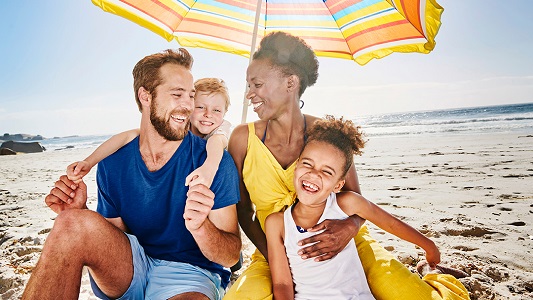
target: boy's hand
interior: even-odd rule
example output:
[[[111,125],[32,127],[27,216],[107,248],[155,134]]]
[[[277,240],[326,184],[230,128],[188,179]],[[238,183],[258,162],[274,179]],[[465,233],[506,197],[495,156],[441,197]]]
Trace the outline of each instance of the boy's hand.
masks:
[[[215,168],[214,170],[205,164],[203,165],[192,172],[187,176],[185,182],[185,186],[190,186],[190,187],[194,186],[198,184],[202,184],[209,188],[210,188],[217,170]]]
[[[75,184],[79,183],[86,174],[88,174],[91,169],[91,167],[87,161],[80,161],[70,164],[67,168],[67,176],[69,180],[74,181]]]

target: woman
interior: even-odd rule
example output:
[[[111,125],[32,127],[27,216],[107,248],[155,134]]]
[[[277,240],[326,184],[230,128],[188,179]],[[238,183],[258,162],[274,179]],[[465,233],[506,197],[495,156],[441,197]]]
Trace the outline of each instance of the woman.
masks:
[[[264,232],[264,221],[269,214],[280,211],[293,204],[295,197],[295,190],[292,182],[296,161],[302,150],[306,139],[306,130],[319,118],[302,114],[300,107],[303,103],[300,99],[306,88],[316,82],[318,75],[318,61],[313,51],[303,40],[282,32],[275,32],[264,37],[247,70],[249,89],[247,96],[261,120],[238,126],[231,135],[228,148],[239,170],[241,199],[237,207],[240,226],[257,248],[252,257],[252,262],[227,293],[225,299],[272,299],[272,293],[266,238]],[[326,229],[324,232],[302,241],[304,245],[316,243],[303,249],[301,255],[305,258],[328,259],[339,253],[357,233],[355,240],[372,293],[378,299],[413,299],[413,294],[421,294],[417,299],[466,299],[468,295],[461,283],[449,275],[435,274],[426,275],[424,282],[414,275],[368,235],[366,228],[358,231],[364,220],[355,215],[345,220],[327,220],[315,226],[314,230]],[[355,168],[352,164],[347,174],[344,189],[361,193]]]

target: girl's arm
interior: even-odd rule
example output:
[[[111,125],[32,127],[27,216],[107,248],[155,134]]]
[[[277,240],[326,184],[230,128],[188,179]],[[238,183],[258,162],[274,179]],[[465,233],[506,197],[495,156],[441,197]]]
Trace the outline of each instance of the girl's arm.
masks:
[[[185,186],[193,186],[197,184],[203,184],[210,188],[219,166],[221,160],[223,155],[224,150],[227,146],[228,142],[228,138],[223,134],[216,134],[208,138],[206,146],[207,157],[204,163],[186,177]]]
[[[247,236],[256,247],[263,255],[268,260],[266,237],[261,227],[257,218],[255,218],[255,211],[248,192],[244,184],[242,174],[244,162],[246,155],[248,139],[248,124],[243,124],[236,127],[231,134],[229,141],[228,150],[234,161],[239,175],[240,195],[240,200],[237,204],[237,209],[239,224]]]
[[[91,154],[83,161],[75,162],[71,164],[67,167],[67,175],[69,179],[73,181],[78,182],[99,162],[108,156],[112,154],[139,135],[139,129],[133,129],[113,136],[103,143]]]
[[[294,287],[283,239],[284,235],[284,220],[283,213],[273,213],[267,217],[265,223],[265,227],[269,256],[268,261],[271,272],[273,289],[274,299],[278,300],[283,299],[294,299]]]
[[[342,210],[349,215],[353,214],[357,214],[373,223],[382,229],[402,239],[415,244],[424,249],[426,253],[426,259],[433,268],[434,266],[440,262],[440,253],[434,242],[409,225],[405,223],[366,199],[360,195],[352,192],[342,192],[337,195],[337,201]]]

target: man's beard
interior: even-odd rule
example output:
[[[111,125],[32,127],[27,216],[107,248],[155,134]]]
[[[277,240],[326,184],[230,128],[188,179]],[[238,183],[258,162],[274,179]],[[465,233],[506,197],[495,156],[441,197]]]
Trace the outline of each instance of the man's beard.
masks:
[[[150,120],[152,124],[158,133],[164,138],[169,141],[176,141],[183,140],[188,132],[190,125],[190,120],[187,124],[184,129],[175,129],[170,126],[169,122],[162,117],[157,115],[158,105],[157,107],[156,101],[152,101],[150,108]],[[184,109],[179,110],[175,110],[172,114],[178,114],[190,116],[191,113],[190,110]]]

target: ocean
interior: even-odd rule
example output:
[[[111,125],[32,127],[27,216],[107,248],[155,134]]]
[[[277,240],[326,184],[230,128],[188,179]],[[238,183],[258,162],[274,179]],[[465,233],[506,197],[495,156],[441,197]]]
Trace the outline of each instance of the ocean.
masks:
[[[384,114],[358,117],[353,120],[355,124],[360,125],[368,137],[376,136],[380,137],[393,136],[451,134],[457,135],[466,134],[513,133],[527,135],[533,135],[533,102],[524,104],[518,104],[438,110]],[[96,147],[111,136],[109,135],[95,135],[91,136],[76,136],[48,139],[39,142],[48,150],[64,149],[68,147],[81,148]]]
[[[533,135],[533,103],[519,104],[464,108],[398,113],[367,116],[353,119],[354,123],[361,125],[363,131],[369,136],[425,135],[440,134],[466,134],[501,133],[513,133],[529,135]]]

